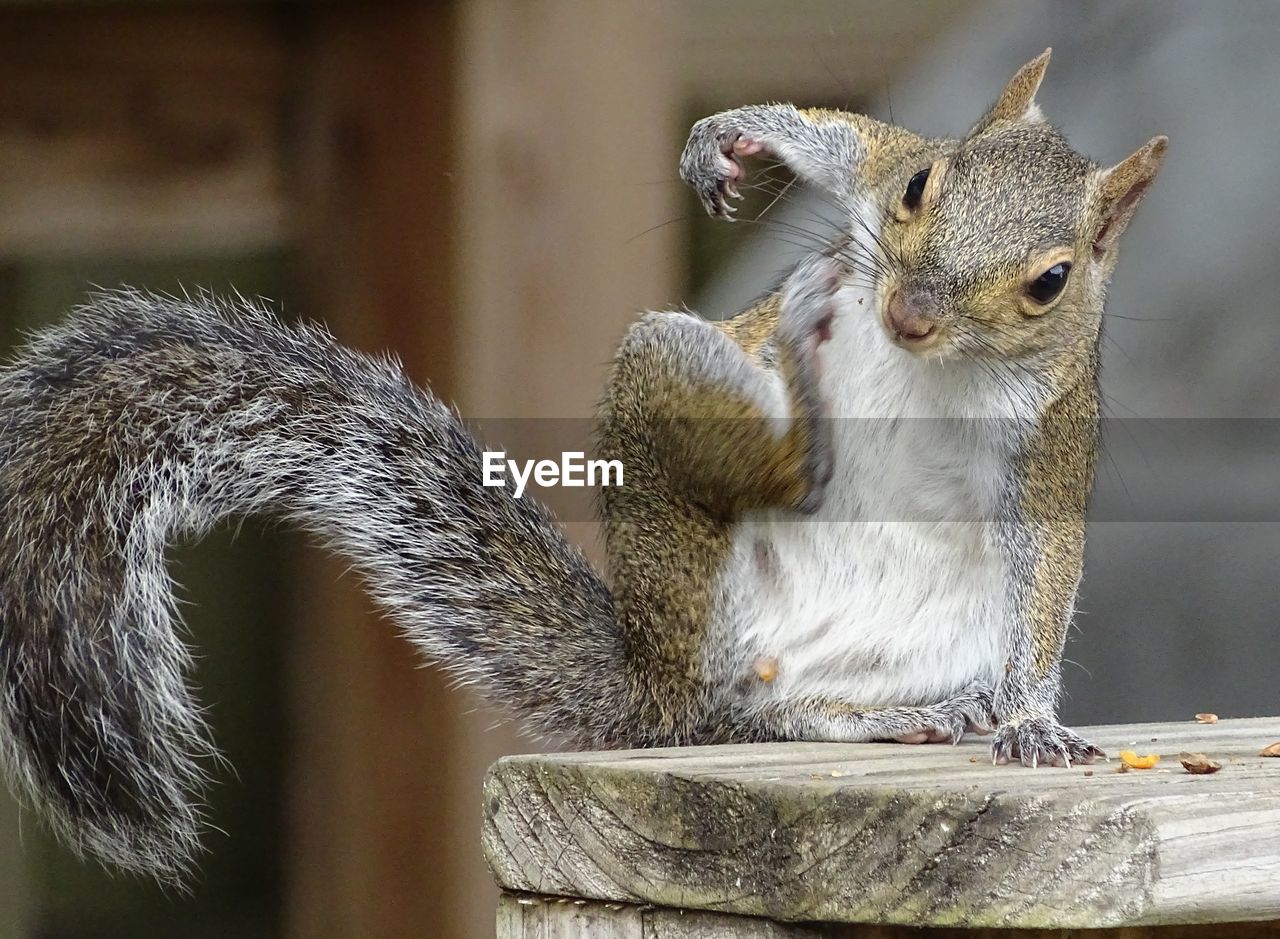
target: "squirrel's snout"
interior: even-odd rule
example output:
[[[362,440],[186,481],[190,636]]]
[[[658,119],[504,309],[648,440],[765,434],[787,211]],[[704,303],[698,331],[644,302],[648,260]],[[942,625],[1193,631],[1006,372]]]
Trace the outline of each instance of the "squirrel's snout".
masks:
[[[885,307],[885,324],[895,340],[907,344],[919,342],[934,334],[937,324],[935,306],[927,296],[895,289],[887,299]]]

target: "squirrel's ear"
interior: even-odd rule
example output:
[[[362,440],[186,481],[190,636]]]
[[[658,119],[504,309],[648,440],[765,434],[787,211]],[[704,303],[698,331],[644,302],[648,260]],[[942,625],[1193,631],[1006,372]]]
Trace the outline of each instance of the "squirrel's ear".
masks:
[[[1008,83],[995,103],[973,128],[970,135],[983,131],[997,121],[1041,121],[1043,117],[1034,97],[1040,86],[1051,57],[1052,48],[1047,48],[1044,52],[1020,68]]]
[[[1101,209],[1101,223],[1093,240],[1093,250],[1095,257],[1105,254],[1114,246],[1132,218],[1145,193],[1156,176],[1167,148],[1168,137],[1157,136],[1124,160],[1099,174],[1096,191]]]

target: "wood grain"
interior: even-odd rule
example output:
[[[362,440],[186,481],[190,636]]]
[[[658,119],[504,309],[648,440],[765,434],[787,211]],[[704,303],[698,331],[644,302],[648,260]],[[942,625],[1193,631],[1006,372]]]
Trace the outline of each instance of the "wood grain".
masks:
[[[485,784],[485,853],[500,885],[509,890],[752,915],[781,921],[1056,929],[1275,920],[1280,917],[1280,761],[1257,757],[1262,746],[1280,737],[1280,717],[1202,725],[1191,722],[1090,728],[1087,735],[1113,754],[1125,748],[1165,755],[1157,769],[1118,773],[1118,761],[1067,770],[990,766],[984,740],[949,746],[790,744],[514,757],[496,763]],[[1185,774],[1175,756],[1185,750],[1204,752],[1225,764],[1215,776]]]
[[[1110,929],[966,929],[846,924],[795,924],[735,915],[529,895],[502,894],[497,915],[497,939],[1264,939],[1280,935],[1280,922],[1126,927]]]
[[[676,910],[611,903],[504,894],[499,904],[497,922],[497,939],[585,939],[591,937],[614,939],[774,939],[825,939],[832,934],[824,928],[775,923],[762,919],[690,910]]]

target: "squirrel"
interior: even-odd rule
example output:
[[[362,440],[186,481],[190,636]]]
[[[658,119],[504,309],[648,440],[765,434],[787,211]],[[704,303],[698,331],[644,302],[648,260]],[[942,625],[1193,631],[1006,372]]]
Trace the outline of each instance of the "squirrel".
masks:
[[[181,881],[197,856],[209,737],[185,677],[190,655],[177,634],[165,546],[236,516],[260,512],[293,522],[350,560],[376,601],[426,656],[480,687],[538,732],[584,748],[608,748],[784,740],[937,742],[990,731],[994,761],[1069,766],[1103,754],[1057,720],[1061,660],[1082,570],[1085,513],[1099,442],[1098,354],[1104,299],[1121,235],[1157,173],[1168,141],[1159,136],[1110,169],[1079,155],[1043,117],[1035,101],[1050,51],[1022,67],[964,138],[931,138],[858,114],[773,104],[728,110],[694,124],[679,169],[712,215],[729,219],[748,156],[771,156],[839,204],[848,227],[749,309],[717,323],[686,312],[647,313],[632,326],[618,350],[597,423],[600,453],[625,465],[627,484],[602,491],[609,584],[536,501],[481,483],[482,449],[447,405],[409,381],[394,362],[342,348],[319,326],[287,326],[254,301],[106,291],[32,339],[0,374],[0,748],[10,785],[73,847],[119,867]]]

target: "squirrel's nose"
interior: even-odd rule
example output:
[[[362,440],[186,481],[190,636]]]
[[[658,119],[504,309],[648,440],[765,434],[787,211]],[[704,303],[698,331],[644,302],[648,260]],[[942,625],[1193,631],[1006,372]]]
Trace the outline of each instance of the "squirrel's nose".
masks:
[[[887,301],[887,323],[897,339],[911,341],[924,339],[934,331],[936,323],[927,298],[901,291],[894,291]]]

